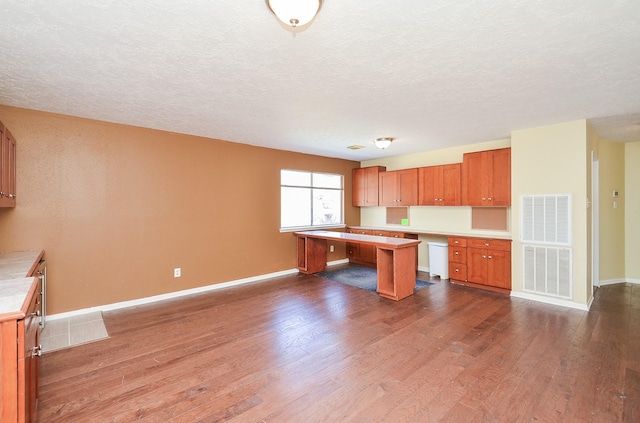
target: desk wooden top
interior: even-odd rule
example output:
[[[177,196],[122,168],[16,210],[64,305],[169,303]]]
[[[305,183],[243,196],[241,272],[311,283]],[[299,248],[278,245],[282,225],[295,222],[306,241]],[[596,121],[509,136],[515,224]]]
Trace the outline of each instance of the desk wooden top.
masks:
[[[389,249],[398,249],[416,246],[423,241],[419,240],[400,238],[371,235],[354,234],[350,233],[316,230],[314,231],[309,231],[293,232],[297,237],[316,238],[320,239],[333,240],[359,244],[374,245],[380,248]]]

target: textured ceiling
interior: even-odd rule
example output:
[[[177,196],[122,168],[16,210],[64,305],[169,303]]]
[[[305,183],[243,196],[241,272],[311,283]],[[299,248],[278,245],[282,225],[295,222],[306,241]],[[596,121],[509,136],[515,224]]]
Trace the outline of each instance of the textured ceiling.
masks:
[[[640,141],[640,5],[637,0],[549,0],[527,1],[499,0],[402,0],[326,0],[315,21],[293,32],[279,23],[262,0],[203,1],[77,0],[1,1],[0,52],[0,104],[172,131],[255,145],[356,160],[363,160],[507,138],[512,131],[587,118],[602,138],[617,141]],[[377,150],[372,143],[374,137],[397,137],[388,150]],[[346,149],[355,143],[366,147],[360,150]]]

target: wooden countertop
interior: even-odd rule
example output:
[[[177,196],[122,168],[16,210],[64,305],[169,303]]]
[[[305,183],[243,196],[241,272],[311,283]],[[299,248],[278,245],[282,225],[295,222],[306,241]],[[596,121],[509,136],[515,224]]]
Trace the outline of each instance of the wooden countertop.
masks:
[[[501,234],[491,233],[458,233],[442,231],[417,229],[411,228],[404,226],[397,227],[397,226],[378,227],[360,226],[346,226],[349,228],[356,229],[380,231],[399,232],[406,233],[429,236],[439,236],[444,237],[455,236],[471,238],[496,239],[500,239],[511,240],[512,238],[510,233]]]
[[[43,249],[42,250],[27,251],[6,253],[0,254],[0,321],[20,319],[24,317],[29,304],[29,301],[37,288],[38,282],[37,278],[27,276],[33,273],[44,253]]]
[[[374,245],[383,248],[396,249],[414,246],[422,242],[421,241],[411,239],[390,237],[371,235],[366,235],[337,232],[318,230],[308,231],[294,232],[294,235],[301,237],[308,237],[349,242],[354,242],[360,244]]]

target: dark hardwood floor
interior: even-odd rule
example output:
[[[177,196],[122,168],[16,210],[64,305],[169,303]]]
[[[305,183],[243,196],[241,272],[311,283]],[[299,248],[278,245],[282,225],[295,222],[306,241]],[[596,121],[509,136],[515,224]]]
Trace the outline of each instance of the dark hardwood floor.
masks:
[[[103,314],[111,339],[46,354],[41,359],[39,422],[386,422],[640,422],[640,285],[621,284],[599,288],[590,313],[515,298],[440,281],[399,302],[379,298],[376,294],[316,277],[298,275]]]

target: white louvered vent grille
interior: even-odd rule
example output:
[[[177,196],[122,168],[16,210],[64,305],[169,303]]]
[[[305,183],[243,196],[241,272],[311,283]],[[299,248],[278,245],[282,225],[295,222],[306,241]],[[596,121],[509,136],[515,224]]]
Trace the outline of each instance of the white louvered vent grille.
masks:
[[[572,276],[571,249],[565,248],[525,245],[524,250],[524,290],[526,291],[559,297],[569,299],[572,297]]]
[[[524,291],[543,294],[568,299],[572,299],[572,268],[571,229],[571,195],[546,195],[522,196],[521,239],[523,243],[523,271]]]
[[[548,195],[546,196],[524,196],[522,199],[522,223],[521,242],[570,245],[570,229],[571,203],[569,195]]]

